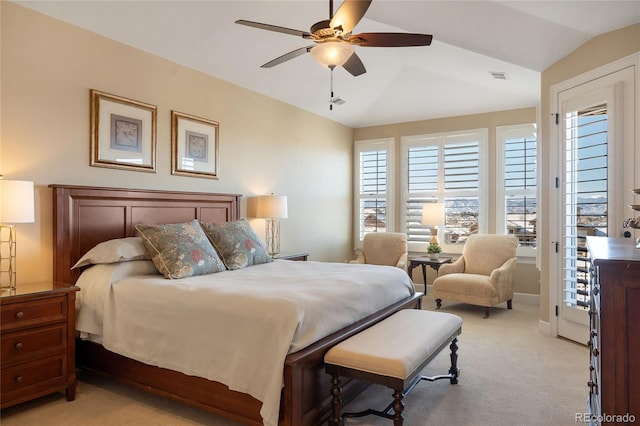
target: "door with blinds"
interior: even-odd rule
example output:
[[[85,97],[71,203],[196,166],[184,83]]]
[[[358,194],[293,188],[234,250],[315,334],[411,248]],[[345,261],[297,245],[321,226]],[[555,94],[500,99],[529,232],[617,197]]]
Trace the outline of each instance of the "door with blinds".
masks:
[[[634,178],[633,163],[625,162],[625,155],[634,158],[633,127],[633,103],[624,102],[624,97],[628,92],[624,83],[633,85],[633,73],[624,70],[559,93],[560,112],[557,119],[560,135],[561,150],[558,183],[560,198],[560,239],[557,243],[560,289],[558,312],[558,334],[581,343],[588,342],[589,272],[589,264],[586,243],[586,236],[621,236],[624,211],[625,191],[632,187]]]

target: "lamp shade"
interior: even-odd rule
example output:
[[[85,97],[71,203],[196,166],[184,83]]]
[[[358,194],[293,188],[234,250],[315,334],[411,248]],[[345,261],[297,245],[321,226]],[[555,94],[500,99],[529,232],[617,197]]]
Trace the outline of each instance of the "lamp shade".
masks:
[[[336,41],[330,41],[321,43],[313,47],[310,51],[311,54],[318,63],[327,67],[333,67],[343,65],[349,58],[353,52],[353,48],[348,44]]]
[[[267,196],[258,196],[256,202],[256,218],[288,218],[287,201],[287,196],[279,196],[269,195]]]
[[[422,214],[422,224],[424,225],[437,226],[445,224],[445,207],[444,203],[427,203],[423,205]]]
[[[34,185],[32,181],[9,180],[0,180],[0,223],[31,223],[35,221],[34,212]]]

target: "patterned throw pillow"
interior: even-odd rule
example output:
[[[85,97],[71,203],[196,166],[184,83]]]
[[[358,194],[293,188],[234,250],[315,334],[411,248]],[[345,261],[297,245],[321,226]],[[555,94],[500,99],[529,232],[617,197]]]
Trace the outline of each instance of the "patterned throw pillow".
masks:
[[[155,266],[166,278],[177,279],[213,273],[225,270],[225,266],[217,254],[197,220],[191,222],[175,224],[149,225],[137,224],[136,229],[142,238]]]
[[[202,227],[211,240],[216,249],[222,258],[228,270],[232,270],[239,269],[253,265],[271,262],[272,259],[264,245],[255,233],[246,219],[223,223],[203,223]]]

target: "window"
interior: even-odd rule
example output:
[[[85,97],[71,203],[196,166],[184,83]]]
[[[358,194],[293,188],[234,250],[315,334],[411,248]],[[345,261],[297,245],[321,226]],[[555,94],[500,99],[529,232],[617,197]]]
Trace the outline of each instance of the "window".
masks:
[[[497,158],[496,233],[512,234],[518,237],[519,243],[518,254],[524,256],[535,256],[535,250],[537,243],[537,137],[535,124],[521,124],[523,125],[503,126],[497,128]]]
[[[375,140],[355,141],[355,161],[354,170],[356,170],[355,183],[356,204],[355,209],[356,248],[360,248],[365,234],[371,232],[378,232],[393,231],[393,214],[394,210],[392,193],[393,185],[393,138]]]
[[[408,236],[409,250],[424,251],[431,236],[430,226],[421,224],[423,204],[437,201],[445,203],[445,226],[439,231],[441,235],[441,243],[452,246],[446,247],[446,251],[460,251],[452,245],[462,245],[471,233],[486,232],[487,212],[487,188],[486,169],[487,129],[404,137],[402,143],[403,169],[402,173],[403,201],[403,227]]]

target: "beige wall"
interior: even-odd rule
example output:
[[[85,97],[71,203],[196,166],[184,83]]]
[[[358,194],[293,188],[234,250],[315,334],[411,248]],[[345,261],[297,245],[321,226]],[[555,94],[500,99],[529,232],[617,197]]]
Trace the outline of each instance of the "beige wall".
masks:
[[[401,155],[400,137],[404,136],[447,132],[470,129],[487,128],[489,132],[489,188],[495,188],[496,182],[495,166],[496,150],[496,127],[515,124],[536,123],[536,107],[521,109],[438,119],[371,127],[356,129],[354,133],[355,140],[365,140],[391,137],[396,139],[395,167],[396,171],[400,171]],[[515,291],[519,293],[539,294],[539,274],[531,258],[528,263],[520,262],[517,267],[517,279]],[[490,232],[495,232],[495,191],[489,191],[489,200],[483,200],[490,205],[488,223]],[[396,179],[396,205],[400,205],[400,195],[402,191],[400,179]],[[421,271],[416,268],[413,274],[415,282],[422,282]],[[427,279],[430,284],[435,277],[434,271],[430,271]],[[396,229],[401,229],[400,224],[401,218],[396,214]]]
[[[544,224],[560,218],[549,217],[549,211],[544,209],[544,205],[549,205],[551,192],[545,189],[552,187],[552,181],[553,177],[543,171],[549,170],[552,161],[555,161],[556,152],[550,152],[549,146],[550,136],[550,121],[546,118],[556,111],[550,111],[550,91],[552,86],[604,65],[633,54],[640,51],[640,23],[595,37],[544,71],[541,76],[541,130],[542,176],[541,183],[543,188],[541,202],[543,207],[541,220],[543,224],[540,245],[542,252],[541,288],[540,292],[541,296],[540,315],[541,321],[549,322],[549,290],[550,286],[548,262],[544,261],[550,256],[550,242],[556,238],[548,234],[548,230],[544,228]]]
[[[272,193],[288,196],[289,218],[281,221],[282,251],[309,251],[312,260],[343,261],[351,256],[352,129],[231,84],[56,20],[11,3],[1,2],[2,95],[1,104],[1,153],[0,172],[8,179],[34,180],[36,187],[36,223],[18,225],[18,282],[50,279],[52,275],[52,202],[49,184],[71,184],[135,188],[239,193],[247,196]],[[89,92],[91,88],[157,105],[157,170],[155,174],[93,167],[89,167]],[[176,110],[220,122],[219,180],[174,176],[170,172],[170,110]],[[251,222],[260,233],[264,229],[261,219]],[[244,201],[240,212],[245,215],[246,205]]]

